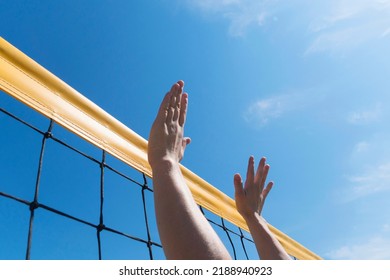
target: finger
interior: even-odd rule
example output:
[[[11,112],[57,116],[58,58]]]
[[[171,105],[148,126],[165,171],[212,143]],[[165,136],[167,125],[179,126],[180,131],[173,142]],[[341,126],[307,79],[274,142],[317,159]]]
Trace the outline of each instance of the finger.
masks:
[[[264,188],[266,179],[267,179],[267,177],[270,167],[268,164],[266,164],[263,169],[263,173],[261,177],[260,186],[261,193]]]
[[[242,179],[240,175],[241,174],[235,174],[234,177],[234,183],[235,193],[235,197],[242,196],[245,194],[244,191],[243,186]]]
[[[264,188],[262,195],[263,193],[263,202],[266,199],[274,184],[272,181],[268,183],[265,189]]]
[[[187,112],[188,106],[188,95],[187,93],[183,93],[181,97],[180,109],[179,124],[179,125],[183,127],[185,125]]]
[[[245,187],[246,189],[249,186],[253,185],[254,179],[254,157],[252,156],[251,155],[248,161],[248,165],[246,178]]]

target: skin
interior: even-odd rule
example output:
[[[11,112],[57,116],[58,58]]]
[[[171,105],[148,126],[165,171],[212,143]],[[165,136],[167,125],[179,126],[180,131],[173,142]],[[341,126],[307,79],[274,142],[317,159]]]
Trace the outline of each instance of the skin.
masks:
[[[266,162],[266,158],[262,157],[255,174],[254,167],[254,157],[250,156],[248,163],[247,176],[244,186],[240,174],[235,174],[234,176],[235,198],[237,210],[242,215],[248,226],[256,246],[260,258],[268,260],[290,260],[290,258],[280,243],[272,233],[268,227],[267,223],[261,215],[262,210],[266,199],[273,186],[273,182],[269,182],[264,188],[270,166]]]
[[[183,156],[186,147],[190,142],[189,138],[183,137],[188,103],[188,95],[183,92],[184,82],[180,81],[174,84],[163,100],[150,133],[148,149],[148,159],[152,168],[156,217],[160,237],[167,259],[231,259],[229,253],[196,204],[180,170],[179,163]]]
[[[184,155],[185,150],[191,139],[183,136],[188,106],[188,94],[183,92],[184,82],[179,80],[171,88],[162,101],[155,120],[150,131],[148,147],[148,160],[153,172],[154,198],[157,224],[160,237],[167,259],[205,260],[209,259],[216,260],[231,259],[229,253],[216,233],[204,216],[195,202],[182,174],[180,168],[180,162]],[[262,159],[255,175],[254,170],[254,160],[251,156],[248,165],[247,177],[244,187],[240,174],[235,174],[234,181],[237,209],[244,218],[248,225],[260,257],[264,259],[290,259],[280,244],[270,231],[265,221],[260,215],[266,198],[273,185],[272,181],[264,188],[269,166],[265,164],[265,158]]]

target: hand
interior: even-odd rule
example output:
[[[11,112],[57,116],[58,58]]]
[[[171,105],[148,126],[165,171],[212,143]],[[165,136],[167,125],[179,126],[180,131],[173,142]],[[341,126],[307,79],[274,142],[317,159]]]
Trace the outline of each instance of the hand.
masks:
[[[165,96],[161,104],[156,118],[152,126],[150,133],[148,147],[148,159],[151,166],[153,166],[164,161],[180,162],[184,155],[185,148],[191,142],[190,138],[184,136],[184,128],[188,104],[188,93],[183,93],[184,81],[179,81],[172,86],[170,91]]]
[[[236,206],[238,211],[244,218],[244,219],[256,213],[261,214],[264,204],[265,200],[273,185],[273,182],[269,182],[265,188],[264,187],[267,176],[270,166],[267,164],[265,164],[266,160],[264,157],[261,159],[259,165],[257,169],[256,174],[254,174],[254,160],[253,156],[251,156],[248,163],[247,176],[244,187],[242,181],[240,174],[235,174],[234,177],[235,194]]]

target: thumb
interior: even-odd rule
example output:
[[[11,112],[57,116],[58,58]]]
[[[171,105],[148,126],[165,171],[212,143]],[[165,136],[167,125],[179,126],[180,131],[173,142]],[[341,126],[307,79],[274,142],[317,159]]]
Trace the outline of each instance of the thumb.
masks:
[[[189,137],[183,137],[183,143],[185,146],[190,144],[191,142],[191,138]]]
[[[243,185],[241,176],[238,173],[234,175],[234,180],[235,196],[237,196],[235,197],[240,196],[244,195]]]
[[[191,138],[187,137],[183,137],[182,141],[182,145],[181,150],[179,156],[179,161],[181,161],[183,159],[186,147],[191,143]]]
[[[187,137],[183,137],[182,142],[183,154],[188,144],[189,145],[191,142],[191,138]]]

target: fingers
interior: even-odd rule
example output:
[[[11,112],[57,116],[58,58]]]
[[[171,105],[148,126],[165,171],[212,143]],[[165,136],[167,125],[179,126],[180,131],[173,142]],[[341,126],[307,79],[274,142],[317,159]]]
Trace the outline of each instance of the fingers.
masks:
[[[179,84],[179,88],[178,88],[173,96],[174,97],[173,104],[174,112],[173,117],[173,121],[175,121],[175,122],[179,119],[181,108],[181,101],[182,97],[183,89],[184,84],[183,81],[180,81],[176,84]]]
[[[270,167],[269,165],[264,162],[266,162],[266,158],[264,157],[262,158],[261,158],[256,174],[254,181],[255,185],[259,186],[260,190],[260,192],[263,190],[264,186],[268,173]]]
[[[166,119],[169,121],[173,121],[175,122],[178,121],[180,117],[183,124],[184,124],[188,101],[188,97],[187,93],[183,99],[183,92],[184,82],[180,80],[181,81],[179,81],[173,85],[169,93],[167,94],[171,97],[169,97],[169,103],[167,104],[166,111],[167,109]],[[181,112],[183,108],[184,110],[184,118],[182,113]]]
[[[164,119],[165,120],[168,114],[169,105],[172,93],[170,90],[164,97],[160,105],[157,117],[160,119]]]
[[[257,183],[261,182],[262,177],[264,168],[265,166],[266,158],[264,157],[262,157],[259,163],[256,173],[255,179],[255,183]]]
[[[168,94],[170,95],[170,99],[167,108],[167,120],[169,121],[173,121],[175,117],[177,118],[178,113],[177,105],[177,101],[179,93],[180,95],[181,90],[181,86],[178,81],[178,83],[176,83],[172,86],[170,91]]]

